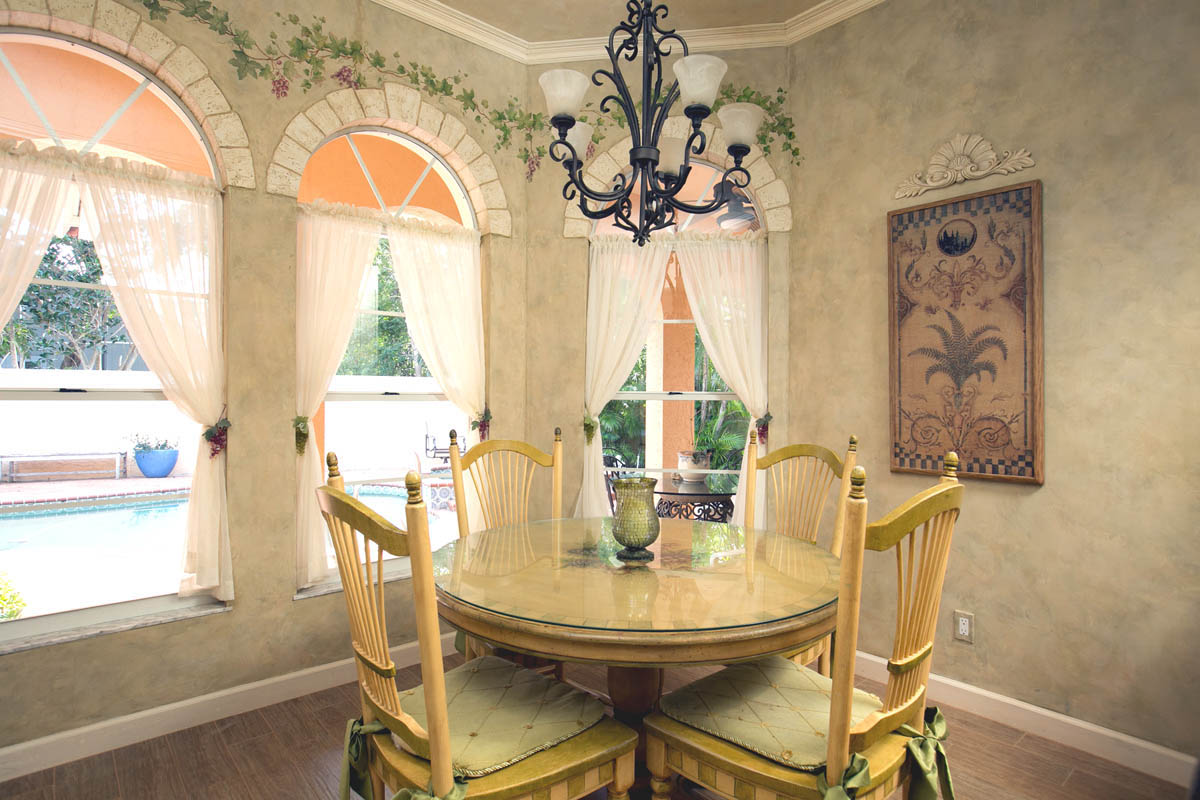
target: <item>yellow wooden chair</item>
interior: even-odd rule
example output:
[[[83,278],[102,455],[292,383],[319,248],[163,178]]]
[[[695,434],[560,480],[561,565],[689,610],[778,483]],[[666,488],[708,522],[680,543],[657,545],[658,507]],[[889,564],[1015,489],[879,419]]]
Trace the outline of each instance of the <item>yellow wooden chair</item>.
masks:
[[[553,451],[549,454],[521,440],[494,439],[482,442],[460,456],[456,431],[450,430],[450,461],[455,493],[460,538],[469,535],[464,472],[469,473],[478,496],[484,527],[489,528],[526,522],[529,518],[529,501],[535,467],[550,467],[552,478],[551,519],[562,518],[562,469],[563,455],[561,429],[556,427]]]
[[[908,742],[922,727],[934,632],[954,526],[962,504],[963,488],[956,480],[957,457],[949,453],[946,472],[938,484],[915,495],[876,523],[866,525],[865,473],[860,466],[852,472],[852,487],[847,500],[832,680],[779,656],[732,666],[671,693],[660,701],[660,710],[645,719],[647,758],[654,800],[668,800],[673,775],[681,775],[730,800],[778,795],[803,800],[820,800],[822,783],[839,786],[847,775],[857,772],[857,800],[882,800],[912,779],[913,765],[906,760]],[[897,625],[884,699],[853,689],[864,550],[896,550],[898,585]]]
[[[529,521],[529,500],[536,467],[551,469],[552,489],[550,519],[557,519],[562,517],[562,474],[563,452],[561,429],[556,427],[552,453],[546,453],[524,441],[505,439],[490,439],[470,448],[466,454],[460,454],[456,431],[451,429],[449,450],[460,538],[464,538],[470,533],[464,472],[470,475],[479,503],[485,529]],[[498,648],[495,653],[530,668],[552,674],[560,680],[563,676],[563,663]],[[489,652],[489,648],[474,637],[460,637],[460,650],[468,657]]]
[[[475,659],[447,672],[443,667],[426,507],[422,500],[420,477],[413,471],[407,477],[406,533],[345,492],[334,453],[328,454],[328,484],[317,489],[317,499],[333,540],[350,623],[352,649],[356,660],[365,729],[353,722],[346,743],[365,744],[369,789],[375,800],[384,800],[383,788],[427,791],[442,799],[465,788],[466,797],[490,799],[545,797],[572,800],[607,785],[610,798],[626,800],[634,775],[636,733],[606,716],[599,700],[508,661],[489,656]],[[382,573],[384,552],[411,558],[414,608],[421,661],[422,686],[399,693],[395,681],[396,667],[389,654]]]
[[[774,450],[761,458],[757,457],[756,432],[751,430],[748,452],[745,527],[754,528],[756,519],[756,490],[760,471],[766,472],[767,494],[773,501],[775,513],[774,532],[812,542],[816,541],[829,496],[835,480],[840,481],[835,507],[835,520],[829,549],[835,556],[841,554],[846,499],[850,489],[850,477],[857,459],[857,438],[851,435],[844,460],[825,447],[813,444],[794,444]],[[814,644],[788,655],[800,664],[809,664],[816,660],[819,672],[827,677],[830,673],[831,636],[826,636]]]

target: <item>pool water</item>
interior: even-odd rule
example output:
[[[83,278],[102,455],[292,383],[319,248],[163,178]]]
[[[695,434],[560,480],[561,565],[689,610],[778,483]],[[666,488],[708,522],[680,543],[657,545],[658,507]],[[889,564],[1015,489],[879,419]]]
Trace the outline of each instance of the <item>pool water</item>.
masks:
[[[22,617],[38,615],[178,592],[186,534],[187,500],[173,499],[45,511],[26,511],[0,514],[0,573],[5,573],[27,604]]]
[[[178,591],[186,545],[187,499],[169,499],[40,511],[7,512],[0,514],[0,568],[27,604],[21,618],[174,593]],[[360,499],[399,528],[405,528],[407,494],[402,487],[369,486],[360,490]],[[434,500],[429,511],[431,539],[434,550],[457,536],[457,519],[453,510]],[[330,568],[336,568],[331,542],[326,541]]]

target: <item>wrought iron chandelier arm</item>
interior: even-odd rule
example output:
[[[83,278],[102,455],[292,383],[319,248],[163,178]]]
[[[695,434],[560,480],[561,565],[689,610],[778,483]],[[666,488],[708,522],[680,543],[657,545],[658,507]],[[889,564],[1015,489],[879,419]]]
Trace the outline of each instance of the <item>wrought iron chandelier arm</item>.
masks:
[[[655,173],[651,179],[651,184],[655,195],[666,198],[675,197],[685,184],[689,170],[685,168],[680,171],[678,176],[665,175],[662,173]]]
[[[598,69],[592,74],[592,83],[597,86],[602,86],[601,77],[607,78],[613,85],[617,93],[607,95],[600,101],[599,108],[600,113],[609,113],[609,101],[615,101],[620,107],[620,111],[624,116],[629,126],[634,146],[639,146],[641,139],[641,126],[637,116],[636,108],[623,75],[616,64],[617,54],[609,48],[608,54],[612,63],[612,70]]]
[[[678,200],[673,196],[664,198],[673,208],[693,214],[705,214],[713,212],[726,204],[733,195],[733,188],[746,189],[750,182],[749,172],[741,167],[732,167],[723,174],[721,179],[714,188],[714,198],[706,204],[694,205]]]
[[[649,141],[660,142],[663,128],[668,118],[669,112],[679,96],[678,82],[676,80],[669,89],[666,98],[656,104],[652,125],[650,131]]]
[[[584,197],[597,203],[609,203],[622,198],[627,198],[631,192],[631,186],[627,184],[625,175],[619,172],[614,178],[615,185],[613,190],[606,192],[594,190],[586,184],[582,169],[582,161],[575,149],[570,143],[562,139],[551,141],[549,152],[552,160],[563,163],[567,170],[568,179],[563,188],[563,197],[568,200],[574,199],[574,190]]]
[[[624,51],[629,50],[623,57],[628,61],[633,61],[638,55],[638,45],[637,36],[639,32],[641,21],[641,3],[637,0],[627,0],[626,5],[627,17],[624,22],[619,22],[610,33],[607,49],[615,67],[616,57],[622,55]],[[623,33],[627,36],[618,47],[614,42],[619,33]]]

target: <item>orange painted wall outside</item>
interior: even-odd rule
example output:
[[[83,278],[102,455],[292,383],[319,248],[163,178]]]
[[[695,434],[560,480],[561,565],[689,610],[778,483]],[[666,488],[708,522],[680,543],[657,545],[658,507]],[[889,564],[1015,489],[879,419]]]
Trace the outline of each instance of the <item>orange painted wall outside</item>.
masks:
[[[307,162],[301,179],[298,200],[303,203],[317,199],[378,210],[379,205],[346,139],[340,137],[319,148]],[[386,205],[391,209],[400,206],[425,167],[426,161],[403,145],[386,137],[364,133],[354,134],[354,141]],[[450,190],[436,172],[430,171],[410,202],[410,206],[434,210],[457,222],[462,222],[458,209]]]
[[[135,90],[140,81],[114,67],[90,57],[83,48],[63,49],[58,46],[14,42],[5,44],[4,51],[61,139],[89,140]],[[99,142],[141,155],[173,169],[211,176],[207,155],[192,129],[173,108],[155,95],[155,90],[147,90],[141,94]],[[49,135],[7,71],[0,71],[0,134],[19,138],[46,139]]]
[[[322,457],[322,463],[324,463],[325,447],[325,402],[322,402],[317,411],[311,418],[310,423],[310,427],[319,453]]]
[[[663,391],[692,391],[695,387],[695,324],[679,324],[663,325]],[[665,402],[663,412],[662,450],[665,469],[671,469],[677,465],[677,451],[693,449],[694,412],[692,403],[678,402]],[[677,263],[673,254],[662,295],[663,320],[691,319],[691,312],[680,276]]]

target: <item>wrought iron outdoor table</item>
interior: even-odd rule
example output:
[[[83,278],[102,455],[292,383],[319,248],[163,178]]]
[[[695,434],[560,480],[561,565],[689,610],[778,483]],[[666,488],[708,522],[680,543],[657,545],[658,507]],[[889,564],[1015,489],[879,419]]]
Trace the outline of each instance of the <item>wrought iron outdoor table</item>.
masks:
[[[657,515],[663,518],[685,519],[725,523],[732,518],[734,507],[732,499],[734,495],[734,491],[715,491],[705,482],[675,481],[667,479],[655,492],[659,497],[656,507]]]
[[[791,537],[719,523],[662,519],[660,538],[648,548],[656,555],[650,563],[626,566],[614,556],[621,547],[612,539],[610,518],[541,521],[481,531],[442,547],[433,556],[440,615],[454,627],[502,648],[559,660],[607,665],[608,691],[617,718],[640,728],[640,719],[653,707],[661,692],[663,667],[677,665],[717,665],[794,651],[825,636],[835,628],[840,560],[818,546]]]

